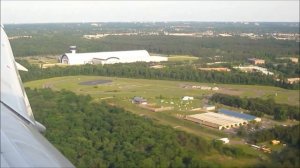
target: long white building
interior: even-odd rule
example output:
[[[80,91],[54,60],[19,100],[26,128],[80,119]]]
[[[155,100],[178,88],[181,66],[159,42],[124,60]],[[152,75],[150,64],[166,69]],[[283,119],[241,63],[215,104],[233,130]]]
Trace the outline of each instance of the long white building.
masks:
[[[187,114],[186,119],[194,122],[199,123],[203,125],[221,130],[222,129],[227,129],[235,127],[238,127],[242,125],[248,124],[248,121],[243,119],[230,116],[218,113],[211,112],[207,112],[207,113],[196,114],[192,115],[188,115]]]
[[[108,64],[123,63],[144,62],[155,62],[168,61],[168,57],[154,56],[150,56],[148,52],[145,50],[120,51],[109,52],[105,52],[83,53],[76,53],[76,48],[75,46],[71,46],[70,53],[66,53],[61,56],[60,58],[60,62],[64,64],[74,65],[89,64]]]
[[[248,72],[257,71],[258,71],[266,75],[274,75],[274,73],[269,71],[265,68],[257,66],[249,65],[251,66],[236,66],[232,68],[243,70],[242,71]]]

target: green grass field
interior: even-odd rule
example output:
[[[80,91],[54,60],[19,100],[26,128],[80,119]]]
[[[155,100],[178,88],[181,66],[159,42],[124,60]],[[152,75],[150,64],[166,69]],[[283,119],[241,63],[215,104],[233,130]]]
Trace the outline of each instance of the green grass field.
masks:
[[[198,113],[204,111],[191,111],[191,109],[203,107],[202,106],[207,103],[207,96],[217,92],[222,93],[242,96],[266,98],[273,94],[275,99],[278,103],[286,103],[294,105],[298,105],[299,99],[298,91],[288,90],[274,87],[264,86],[236,85],[215,84],[190,82],[157,80],[135,79],[94,76],[69,76],[67,77],[59,77],[41,80],[33,81],[25,83],[25,87],[36,88],[43,88],[48,87],[54,90],[59,90],[64,89],[72,91],[78,94],[88,94],[92,96],[95,101],[105,101],[112,105],[118,106],[123,108],[142,117],[146,117],[151,118],[159,124],[167,125],[177,129],[185,131],[204,138],[210,140],[223,137],[229,137],[232,141],[232,145],[239,145],[250,154],[254,156],[249,158],[238,159],[227,157],[218,154],[214,157],[207,157],[206,159],[221,163],[224,161],[231,161],[223,165],[230,168],[232,164],[243,167],[255,164],[261,157],[268,158],[262,153],[256,151],[247,145],[243,144],[240,138],[226,133],[225,132],[201,126],[200,125],[183,119],[177,116],[182,115]],[[135,104],[132,104],[131,99],[135,96],[141,96],[148,100],[148,103],[155,104],[158,106],[174,106],[173,110],[159,112],[155,112],[142,108]],[[196,88],[183,88],[187,85],[215,86],[221,89],[217,91],[194,89]],[[93,81],[97,80],[112,80],[108,83],[95,85],[80,85],[79,82]],[[184,101],[180,100],[184,96],[193,96],[195,100]],[[278,96],[274,96],[276,92]]]
[[[192,123],[176,117],[176,114],[187,114],[196,113],[189,110],[201,107],[203,103],[201,99],[196,99],[192,101],[181,101],[181,97],[188,95],[189,96],[200,97],[208,94],[208,91],[204,91],[188,89],[181,88],[181,82],[162,81],[135,79],[102,77],[88,76],[76,76],[74,77],[61,77],[49,79],[34,81],[25,83],[25,87],[36,88],[50,87],[55,90],[65,89],[70,90],[79,94],[88,94],[92,96],[96,102],[104,100],[110,103],[123,108],[139,115],[145,115],[158,121],[159,123],[172,126],[185,131],[193,133],[197,135],[201,135],[209,139],[212,139],[224,136],[222,132],[202,127],[200,125]],[[130,103],[133,96],[141,96],[147,99],[149,103],[157,104],[157,106],[174,106],[174,110],[161,112],[152,112],[137,106],[137,105]],[[82,85],[77,84],[84,81],[100,80],[112,80],[112,83],[109,83],[92,86]]]
[[[201,125],[184,120],[178,116],[198,113],[204,111],[190,111],[193,109],[200,108],[207,103],[207,96],[217,92],[222,93],[238,95],[250,97],[266,97],[275,93],[280,96],[275,97],[275,100],[280,103],[286,103],[296,105],[299,100],[299,96],[298,91],[287,90],[275,87],[242,85],[231,85],[199,83],[191,82],[169,81],[157,80],[135,79],[95,76],[70,76],[66,77],[59,77],[48,79],[34,81],[25,83],[25,87],[36,88],[43,88],[48,87],[57,90],[65,89],[70,90],[78,94],[90,94],[94,99],[94,101],[105,101],[116,106],[121,107],[138,115],[150,117],[162,124],[168,125],[178,129],[183,130],[210,139],[220,138],[226,136],[224,132],[200,126]],[[135,104],[132,104],[131,99],[135,96],[140,96],[146,98],[149,104],[153,104],[158,107],[174,107],[174,109],[172,110],[160,112],[155,112],[142,108]],[[185,85],[217,86],[221,89],[217,91],[195,89],[193,88],[184,88]],[[111,80],[112,82],[103,84],[93,85],[80,85],[79,82],[92,81],[96,80]],[[195,100],[183,101],[180,99],[184,96],[193,96]]]
[[[168,61],[178,62],[185,61],[192,61],[200,59],[198,58],[200,57],[196,57],[187,55],[171,55],[168,57]]]
[[[163,106],[170,106],[171,102],[173,102],[176,110],[189,110],[193,108],[201,107],[203,103],[203,98],[208,95],[215,93],[221,93],[233,95],[237,95],[243,97],[252,97],[265,98],[273,97],[277,103],[289,104],[299,106],[299,90],[288,90],[276,87],[268,86],[246,85],[236,85],[222,84],[202,83],[190,82],[157,80],[137,79],[120,78],[112,77],[86,76],[78,76],[72,77],[61,77],[28,82],[24,86],[31,87],[41,88],[47,85],[51,86],[54,89],[68,89],[80,94],[89,94],[98,99],[110,97],[124,101],[128,100],[134,96],[141,96],[147,99],[151,103],[161,104]],[[98,80],[105,80],[111,80],[114,82],[106,84],[93,86],[78,85],[78,82]],[[211,91],[189,88],[183,88],[184,85],[217,86],[221,89],[217,91]],[[194,96],[196,100],[187,102],[181,102],[181,96]]]

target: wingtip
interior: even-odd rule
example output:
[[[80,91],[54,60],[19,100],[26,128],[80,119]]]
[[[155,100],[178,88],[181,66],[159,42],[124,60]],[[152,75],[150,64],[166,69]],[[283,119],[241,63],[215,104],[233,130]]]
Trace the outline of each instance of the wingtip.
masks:
[[[29,70],[17,62],[16,63],[17,69],[21,71],[26,71],[27,72]]]

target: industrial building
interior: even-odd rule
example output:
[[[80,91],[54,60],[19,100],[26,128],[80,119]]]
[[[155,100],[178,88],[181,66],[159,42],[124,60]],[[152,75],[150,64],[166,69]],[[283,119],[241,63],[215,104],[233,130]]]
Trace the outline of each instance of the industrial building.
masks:
[[[289,58],[291,62],[292,61],[294,63],[298,63],[298,58],[296,57],[291,57]]]
[[[287,78],[287,83],[291,84],[298,83],[299,83],[300,79],[299,77],[295,78]]]
[[[61,56],[59,60],[62,64],[76,65],[87,64],[108,64],[123,63],[144,62],[156,62],[167,61],[168,59],[167,57],[155,56],[150,56],[148,52],[145,50],[122,51],[106,52],[83,53],[76,53],[76,46],[71,46],[70,49],[71,53],[66,53]]]
[[[248,123],[248,121],[243,119],[238,118],[229,116],[223,114],[211,112],[207,112],[207,113],[196,114],[192,115],[188,115],[187,114],[186,119],[194,122],[199,123],[203,125],[221,130],[222,129],[227,129],[244,125]]]
[[[218,113],[233,117],[246,120],[249,121],[253,121],[260,122],[261,120],[261,118],[247,114],[237,112],[225,109],[220,109],[219,108]]]
[[[255,65],[260,64],[265,64],[265,60],[261,59],[253,58],[248,58],[248,61],[253,64]]]
[[[266,75],[274,75],[274,73],[269,71],[265,68],[257,66],[249,65],[251,66],[236,66],[232,68],[239,69],[242,71],[247,72],[260,72]]]

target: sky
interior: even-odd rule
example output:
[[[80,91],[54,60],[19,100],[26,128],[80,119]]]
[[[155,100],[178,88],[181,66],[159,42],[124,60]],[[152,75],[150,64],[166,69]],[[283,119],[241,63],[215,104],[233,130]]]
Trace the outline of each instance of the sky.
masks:
[[[209,1],[1,1],[1,24],[18,23],[50,23],[73,22],[130,22],[134,21],[137,22],[174,21],[226,21],[265,22],[299,22],[299,0],[291,1],[258,1],[254,0],[250,1],[224,1],[215,1],[217,0]]]

